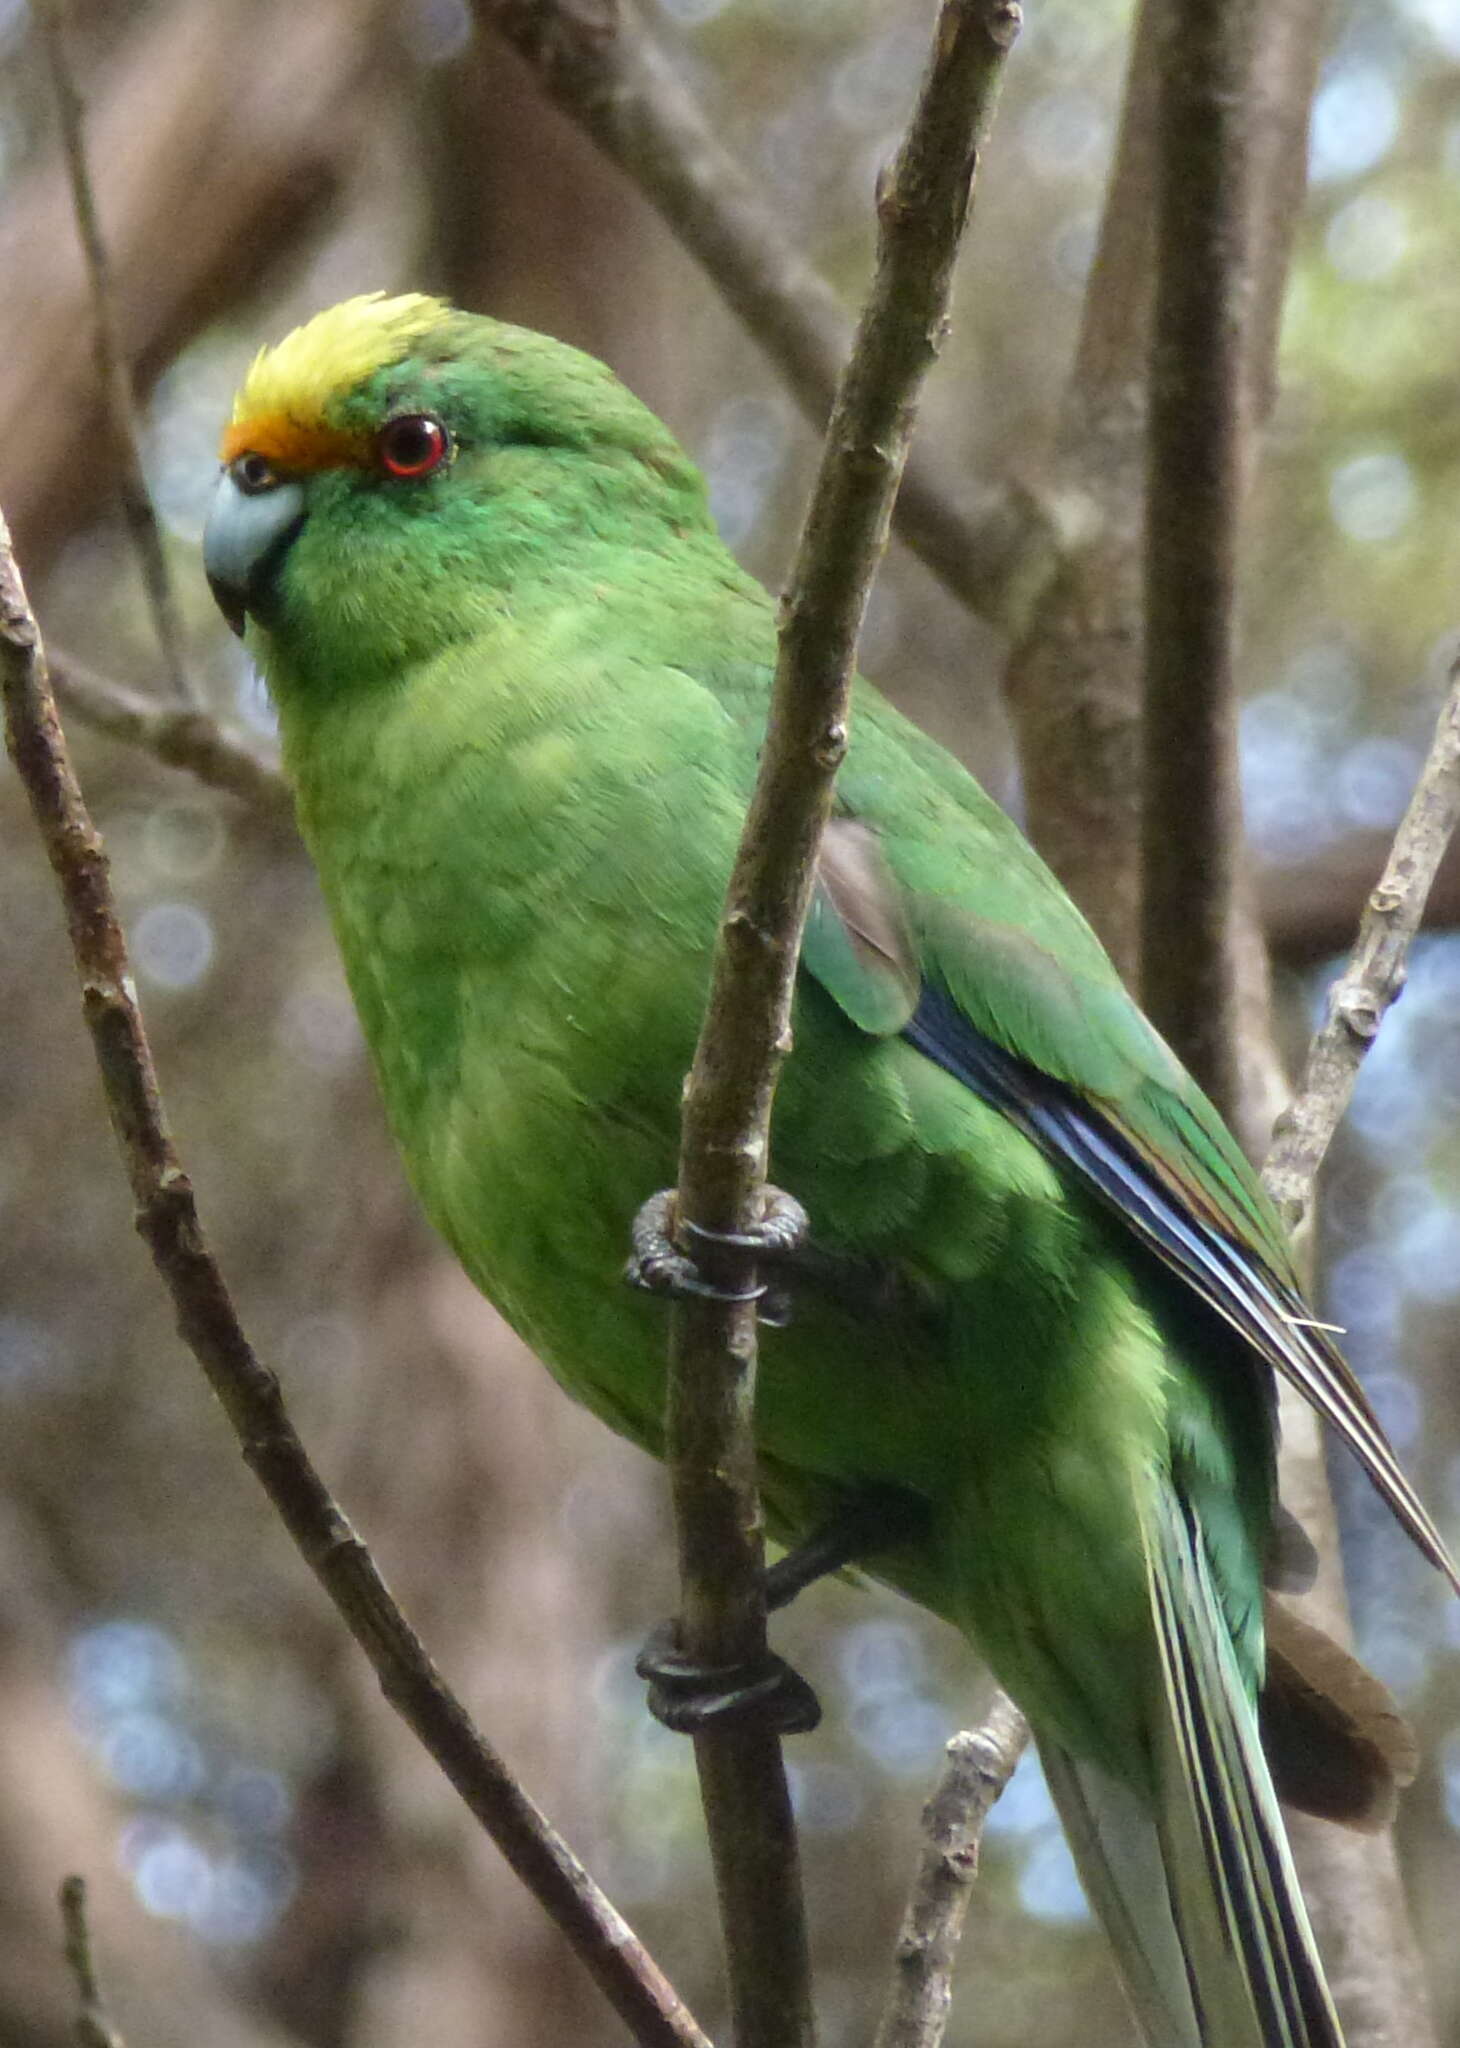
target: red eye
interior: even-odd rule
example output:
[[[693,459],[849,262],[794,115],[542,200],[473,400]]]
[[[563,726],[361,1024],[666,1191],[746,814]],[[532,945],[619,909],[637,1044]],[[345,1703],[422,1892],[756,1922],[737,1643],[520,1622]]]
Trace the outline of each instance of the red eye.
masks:
[[[452,445],[448,432],[439,420],[428,414],[400,416],[386,423],[377,437],[377,453],[382,468],[391,476],[408,480],[426,476],[443,464],[451,455]]]

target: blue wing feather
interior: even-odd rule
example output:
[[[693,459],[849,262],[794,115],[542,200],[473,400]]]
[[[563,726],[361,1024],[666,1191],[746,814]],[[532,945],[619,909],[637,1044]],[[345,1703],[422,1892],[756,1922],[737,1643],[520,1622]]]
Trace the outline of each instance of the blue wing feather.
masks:
[[[1290,1380],[1351,1448],[1405,1531],[1459,1591],[1460,1574],[1433,1522],[1410,1485],[1348,1364],[1323,1331],[1314,1326],[1301,1297],[1287,1280],[1271,1271],[1252,1247],[1227,1234],[1193,1211],[1175,1179],[1164,1179],[1157,1164],[1123,1132],[1113,1112],[1008,1051],[976,1029],[945,988],[929,980],[902,1035],[923,1055],[957,1078],[1027,1134],[1047,1155],[1071,1168],[1196,1295],[1240,1333],[1260,1359]]]

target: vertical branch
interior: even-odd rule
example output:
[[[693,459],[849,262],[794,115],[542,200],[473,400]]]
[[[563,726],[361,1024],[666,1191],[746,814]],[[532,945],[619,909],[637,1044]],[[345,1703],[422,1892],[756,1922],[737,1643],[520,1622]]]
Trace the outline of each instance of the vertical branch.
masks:
[[[1248,456],[1242,434],[1270,398],[1281,291],[1301,187],[1301,124],[1311,89],[1322,6],[1265,10],[1243,0],[1217,11],[1188,0],[1162,0],[1171,12],[1162,45],[1156,335],[1153,347],[1148,521],[1143,954],[1145,996],[1154,1016],[1228,1116],[1255,1133],[1254,1074],[1276,1070],[1250,891],[1241,891],[1232,641],[1237,527]],[[1434,2040],[1391,1844],[1298,1825],[1294,1848],[1352,2048],[1401,2039],[1411,2048]],[[1324,1067],[1337,1039],[1374,1031],[1384,1004],[1365,967],[1396,971],[1409,930],[1388,874],[1373,932],[1387,943],[1361,959],[1314,1051],[1288,1129],[1313,1136],[1302,1157],[1272,1164],[1268,1181],[1292,1217],[1312,1198],[1312,1177],[1338,1116],[1338,1095],[1312,1135],[1313,1083],[1332,1088]],[[1281,1488],[1315,1539],[1321,1562],[1317,1620],[1341,1636],[1347,1624],[1337,1535],[1313,1417],[1285,1402]]]
[[[63,0],[38,0],[39,23],[53,86],[76,223],[90,289],[96,367],[106,416],[115,445],[120,503],[139,566],[171,694],[184,703],[195,706],[201,702],[184,663],[180,618],[159,525],[142,465],[134,391],[121,342],[113,282],[98,215],[85,144],[82,101],[72,75],[65,47]]]
[[[667,1434],[682,1576],[682,1648],[710,1665],[751,1665],[766,1657],[762,1527],[755,1485],[752,1425],[756,1347],[754,1232],[762,1222],[771,1107],[780,1066],[789,1048],[792,989],[819,841],[846,742],[855,641],[911,436],[916,397],[945,330],[954,261],[1002,64],[1020,21],[1014,0],[943,0],[931,60],[907,136],[878,194],[879,248],[874,280],[837,397],[782,615],[780,650],[763,761],[726,898],[706,1016],[686,1094],[677,1201],[680,1230],[710,1234],[709,1277],[732,1299],[687,1301],[674,1309]],[[754,1724],[699,1734],[696,1748],[726,1940],[738,2048],[805,2048],[813,2033],[796,1845],[778,1737]]]
[[[1245,151],[1254,13],[1252,0],[1212,8],[1198,0],[1176,0],[1159,38],[1157,252],[1148,436],[1141,961],[1145,1006],[1207,1092],[1230,1118],[1240,1095],[1231,941],[1238,841],[1233,663],[1237,539],[1241,505],[1245,315],[1251,299]]]
[[[1086,295],[1079,345],[1057,437],[1049,495],[1069,536],[1063,561],[1037,591],[1010,659],[1004,688],[1017,729],[1032,839],[1090,918],[1128,982],[1137,981],[1141,882],[1140,716],[1143,633],[1140,544],[1144,521],[1145,430],[1152,308],[1153,214],[1159,51],[1173,0],[1141,0],[1133,36],[1114,164]],[[1257,14],[1245,87],[1251,111],[1251,345],[1242,368],[1245,410],[1255,427],[1270,410],[1279,317],[1292,242],[1301,209],[1309,107],[1329,0],[1286,0]]]
[[[1092,923],[1127,982],[1136,981],[1140,890],[1139,736],[1140,587],[1138,571],[1151,275],[1149,214],[1153,179],[1156,40],[1164,0],[1142,0],[1134,28],[1114,163],[1086,296],[1075,363],[1062,410],[1053,462],[1053,497],[1062,504],[1074,541],[1054,578],[1039,593],[1010,656],[1003,686],[1017,734],[1032,840]]]
[[[95,1968],[87,1909],[86,1882],[80,1875],[69,1875],[61,1884],[59,1900],[63,1931],[63,1952],[76,1989],[77,2009],[72,2029],[77,2048],[126,2048],[122,2037],[111,2025],[104,2007]]]

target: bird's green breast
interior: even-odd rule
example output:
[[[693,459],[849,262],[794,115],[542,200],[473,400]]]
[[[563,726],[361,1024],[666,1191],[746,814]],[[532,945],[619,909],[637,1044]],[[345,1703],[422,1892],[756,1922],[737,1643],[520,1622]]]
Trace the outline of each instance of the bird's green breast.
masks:
[[[326,703],[281,692],[286,756],[392,1123],[423,1202],[487,1290],[520,1315],[519,1266],[533,1263],[545,1216],[578,1212],[598,1155],[615,1147],[662,1149],[665,1076],[679,1069],[702,991],[695,969],[716,912],[714,861],[702,849],[735,833],[734,790],[714,771],[716,706],[693,688],[635,718],[632,669],[614,693],[573,655],[556,661],[551,629],[530,639],[505,626],[496,639],[417,667],[402,688],[375,691],[367,711],[338,692]],[[581,1216],[556,1255],[573,1263],[588,1255]],[[699,838],[687,859],[683,831],[689,817]]]
[[[674,1178],[680,1096],[703,1004],[713,932],[755,762],[745,720],[693,677],[693,651],[655,660],[613,645],[578,608],[507,623],[356,701],[343,689],[310,698],[279,677],[286,756],[391,1120],[422,1203],[475,1279],[575,1394],[649,1449],[659,1447],[665,1337],[662,1308],[621,1284],[629,1225],[638,1204]],[[774,1176],[808,1205],[822,1246],[904,1274],[923,1308],[881,1320],[827,1298],[799,1302],[790,1329],[765,1335],[757,1422],[773,1510],[787,1527],[806,1524],[843,1490],[877,1480],[923,1495],[935,1511],[926,1545],[888,1568],[897,1581],[980,1637],[1009,1682],[1089,1716],[1088,1676],[1068,1674],[1054,1646],[1094,1615],[1106,1640],[1143,1640],[1147,1603],[1138,1540],[1140,1493],[1171,1465],[1170,1357],[1112,1228],[1011,1123],[900,1040],[863,1034],[818,986],[804,978],[775,1130]],[[854,787],[909,772],[869,725]],[[980,832],[935,785],[910,799],[953,837]],[[1202,1408],[1218,1463],[1227,1462],[1220,1428]]]

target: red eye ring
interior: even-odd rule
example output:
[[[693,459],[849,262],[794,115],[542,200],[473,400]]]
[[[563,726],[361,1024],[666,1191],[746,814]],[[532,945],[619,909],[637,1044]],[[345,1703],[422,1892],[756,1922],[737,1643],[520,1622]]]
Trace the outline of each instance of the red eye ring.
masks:
[[[453,451],[450,435],[441,421],[431,414],[403,414],[389,421],[380,430],[375,444],[379,463],[388,475],[404,481],[426,477],[449,460]]]

